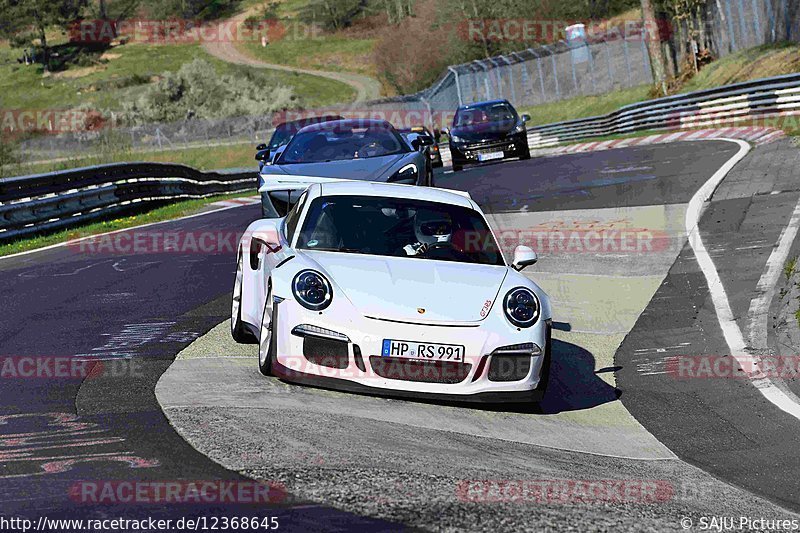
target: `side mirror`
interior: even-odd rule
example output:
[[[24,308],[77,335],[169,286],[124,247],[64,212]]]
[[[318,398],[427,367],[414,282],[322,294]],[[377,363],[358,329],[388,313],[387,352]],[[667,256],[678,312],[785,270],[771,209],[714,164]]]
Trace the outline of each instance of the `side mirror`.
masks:
[[[266,250],[266,254],[276,252],[281,249],[278,226],[275,219],[263,219],[258,221],[251,226],[252,230],[249,236],[249,257],[251,269],[256,270],[260,267],[260,255],[262,251]]]
[[[415,150],[419,150],[425,147],[431,146],[434,144],[433,140],[430,136],[426,135],[420,135],[415,138],[411,140],[411,145]]]
[[[526,123],[530,121],[531,121],[531,116],[528,114],[523,114],[521,117],[522,121]]]
[[[262,143],[257,145],[256,150],[259,151],[265,150],[269,147],[266,144]]]
[[[515,270],[520,271],[526,267],[534,264],[539,260],[536,252],[529,247],[520,245],[515,248],[512,265]]]
[[[421,146],[432,146],[434,143],[434,139],[430,136],[426,134],[421,134],[418,138],[419,141]]]
[[[269,163],[270,161],[270,151],[267,149],[262,149],[256,153],[255,158],[258,161],[265,163]]]

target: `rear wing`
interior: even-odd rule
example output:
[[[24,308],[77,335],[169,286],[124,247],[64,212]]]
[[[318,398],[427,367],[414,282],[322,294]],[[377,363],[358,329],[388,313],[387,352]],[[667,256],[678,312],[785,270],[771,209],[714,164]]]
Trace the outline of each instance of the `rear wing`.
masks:
[[[259,193],[265,193],[283,191],[302,191],[314,184],[319,184],[348,181],[354,181],[343,178],[332,178],[309,176],[262,174],[261,176],[264,180],[264,184],[258,190]],[[443,188],[438,190],[449,192],[466,198],[472,200],[469,192]],[[413,187],[412,185],[407,185],[393,184],[398,186]]]
[[[262,174],[265,183],[258,189],[258,192],[265,193],[279,191],[291,191],[304,190],[314,184],[349,181],[341,178],[331,178],[308,176]]]

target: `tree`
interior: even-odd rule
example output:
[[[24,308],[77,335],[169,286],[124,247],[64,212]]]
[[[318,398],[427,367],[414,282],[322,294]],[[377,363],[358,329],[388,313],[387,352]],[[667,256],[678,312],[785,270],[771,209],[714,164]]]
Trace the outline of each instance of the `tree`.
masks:
[[[664,56],[661,45],[660,34],[658,29],[657,21],[651,0],[641,0],[642,17],[645,28],[649,29],[650,38],[647,38],[647,46],[650,58],[651,67],[654,78],[662,94],[667,94]]]
[[[0,0],[0,35],[8,38],[13,45],[20,46],[40,46],[42,53],[42,62],[45,70],[48,70],[50,63],[50,49],[47,39],[47,29],[54,27],[67,28],[79,18],[83,9],[87,4],[87,0]]]
[[[338,30],[350,26],[355,18],[363,14],[367,6],[367,0],[311,0],[300,10],[300,17],[304,22],[319,24],[325,28],[331,30]]]

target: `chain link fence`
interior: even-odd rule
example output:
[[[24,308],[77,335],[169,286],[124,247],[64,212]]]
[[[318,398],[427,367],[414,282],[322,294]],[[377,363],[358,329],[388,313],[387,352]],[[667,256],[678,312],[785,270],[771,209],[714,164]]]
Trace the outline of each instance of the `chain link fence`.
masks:
[[[769,43],[800,40],[800,0],[711,0],[706,3],[705,7],[709,33],[708,41],[715,56],[722,57],[731,53]],[[686,29],[685,22],[682,29]]]

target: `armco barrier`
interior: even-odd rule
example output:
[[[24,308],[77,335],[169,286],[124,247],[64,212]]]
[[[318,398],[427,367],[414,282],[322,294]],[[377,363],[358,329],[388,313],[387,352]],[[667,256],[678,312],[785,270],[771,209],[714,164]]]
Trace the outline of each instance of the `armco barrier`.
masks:
[[[257,174],[255,170],[237,169],[209,172],[202,172],[184,165],[156,163],[117,163],[42,174],[0,179],[0,241],[7,241],[36,233],[64,228],[130,209],[138,204],[163,202],[180,199],[199,198],[220,194],[252,190],[255,194]]]
[[[626,106],[606,115],[529,127],[531,147],[542,147],[596,137],[650,130],[670,130],[722,126],[734,126],[742,122],[765,122],[772,118],[800,114],[800,73],[756,80],[700,91],[651,100]]]

